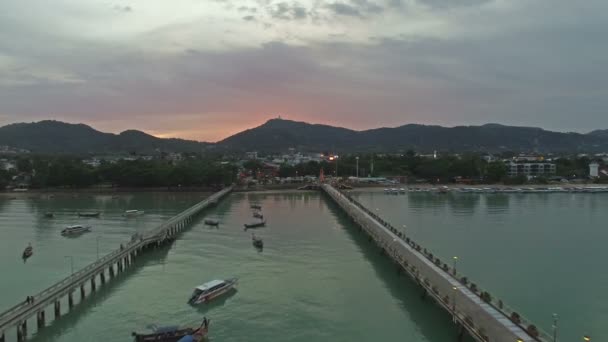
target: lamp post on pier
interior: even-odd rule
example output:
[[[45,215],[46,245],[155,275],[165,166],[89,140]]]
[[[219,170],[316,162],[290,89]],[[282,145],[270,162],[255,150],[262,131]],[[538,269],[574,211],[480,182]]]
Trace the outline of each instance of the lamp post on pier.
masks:
[[[456,257],[455,255],[453,258],[453,273],[455,276],[457,272],[456,267],[458,259],[457,255]]]
[[[70,263],[71,275],[75,274],[74,273],[74,269],[73,256],[64,256],[64,258],[66,258],[70,260]]]
[[[554,313],[553,316],[553,326],[552,324],[553,332],[553,342],[556,342],[557,340],[557,331],[558,315]]]
[[[96,248],[97,260],[99,260],[99,241],[101,237],[102,236],[97,236],[96,239]]]

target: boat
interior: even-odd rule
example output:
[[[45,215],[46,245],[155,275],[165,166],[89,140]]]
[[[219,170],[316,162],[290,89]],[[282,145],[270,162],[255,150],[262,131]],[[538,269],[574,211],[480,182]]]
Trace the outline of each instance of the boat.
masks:
[[[126,210],[124,214],[124,216],[129,217],[139,216],[144,214],[145,213],[144,211],[136,210]]]
[[[99,217],[101,213],[99,212],[90,212],[82,213],[78,212],[77,215],[80,217]]]
[[[400,188],[399,191],[401,194],[405,194],[406,193],[406,189],[404,188]]]
[[[262,209],[261,205],[257,204],[253,204],[249,207],[252,209],[256,209],[258,210]]]
[[[220,222],[216,219],[214,219],[208,218],[204,220],[204,224],[207,225],[214,226],[218,226]]]
[[[152,332],[142,334],[134,332],[132,334],[135,342],[198,342],[206,340],[210,321],[205,317],[200,327],[196,329],[187,327],[186,328],[182,328],[175,326],[156,327],[155,325],[150,326]]]
[[[78,235],[83,233],[88,232],[92,229],[91,228],[90,226],[76,225],[72,225],[74,226],[69,226],[64,229],[61,231],[61,235],[65,236],[69,236]]]
[[[194,290],[188,301],[189,304],[201,304],[210,302],[211,300],[229,292],[231,290],[236,286],[238,279],[233,277],[232,279],[222,280],[213,280],[204,284],[197,286]]]
[[[253,228],[264,227],[267,221],[263,220],[259,222],[256,222],[244,224],[245,229]]]
[[[264,247],[263,241],[262,239],[257,237],[253,234],[252,235],[252,242],[253,246],[260,249]]]
[[[52,218],[54,217],[54,213],[50,212],[47,212],[43,215],[47,218]]]
[[[254,218],[263,219],[264,217],[262,213],[256,211],[256,212],[253,213],[253,216]]]
[[[33,255],[33,248],[30,243],[24,250],[22,254],[22,258],[24,261]]]

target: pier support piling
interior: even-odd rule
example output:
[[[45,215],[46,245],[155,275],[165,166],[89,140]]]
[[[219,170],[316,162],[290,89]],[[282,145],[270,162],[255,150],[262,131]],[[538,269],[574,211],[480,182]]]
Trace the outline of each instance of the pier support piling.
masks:
[[[17,327],[17,342],[23,342],[24,340],[23,331],[22,333],[21,327],[19,324]]]
[[[38,330],[44,328],[45,324],[45,311],[43,310],[37,313],[37,326]]]
[[[54,312],[55,320],[59,319],[61,315],[60,301],[58,300],[56,300],[54,304]]]
[[[101,284],[104,285],[105,283],[105,274],[103,271],[101,274],[100,272],[100,276]]]
[[[3,331],[1,332],[0,333],[0,342],[5,342],[5,335]]]
[[[96,286],[95,277],[93,277],[93,279],[92,277],[90,281],[91,285],[91,291],[94,292],[96,291]]]
[[[109,270],[110,278],[113,278],[115,275],[114,271],[114,267],[111,263],[109,266]]]
[[[68,306],[70,310],[72,309],[74,305],[73,296],[73,292],[69,292],[68,295]]]
[[[81,284],[80,286],[81,302],[85,299],[86,294],[85,291],[84,284]]]
[[[25,319],[21,325],[21,328],[23,335],[24,340],[27,336],[27,318],[26,321]]]

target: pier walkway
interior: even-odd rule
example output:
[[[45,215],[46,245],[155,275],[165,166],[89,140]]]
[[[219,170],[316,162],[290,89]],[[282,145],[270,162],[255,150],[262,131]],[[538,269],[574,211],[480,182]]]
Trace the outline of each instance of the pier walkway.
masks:
[[[397,263],[400,270],[404,271],[420,284],[425,294],[435,300],[439,306],[448,312],[453,318],[454,323],[458,325],[461,337],[465,330],[477,341],[484,342],[548,342],[553,340],[534,325],[526,321],[517,313],[508,309],[503,302],[492,298],[488,292],[482,291],[465,277],[462,277],[453,269],[392,226],[377,215],[366,208],[350,196],[328,184],[323,184],[321,188],[328,196],[344,210],[347,214],[382,250]]]
[[[29,318],[36,316],[38,331],[45,326],[46,317],[45,308],[54,305],[54,318],[59,319],[62,313],[61,306],[61,299],[67,295],[69,310],[74,306],[74,292],[79,290],[81,303],[86,297],[85,287],[88,287],[91,293],[96,291],[96,281],[98,277],[101,284],[106,284],[106,272],[111,280],[117,273],[121,273],[128,266],[132,264],[135,258],[147,249],[157,247],[174,240],[176,235],[188,226],[202,210],[215,204],[234,189],[230,186],[214,194],[165,222],[156,228],[142,235],[135,236],[127,243],[121,247],[37,294],[33,298],[33,303],[21,302],[0,314],[0,342],[5,342],[5,332],[12,327],[17,327],[17,341],[20,342],[26,339],[28,327],[27,323]]]

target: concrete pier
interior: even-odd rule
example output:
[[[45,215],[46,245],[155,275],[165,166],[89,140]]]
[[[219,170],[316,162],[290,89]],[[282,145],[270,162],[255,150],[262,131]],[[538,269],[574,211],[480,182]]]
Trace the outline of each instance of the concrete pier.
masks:
[[[389,224],[346,194],[325,183],[321,188],[369,237],[372,241],[406,273],[423,288],[424,295],[433,298],[435,302],[453,317],[453,321],[477,341],[482,342],[550,342],[550,338],[533,325],[529,324],[522,324],[519,315],[515,318],[500,310],[487,296],[457,279],[449,267]]]
[[[30,317],[37,316],[38,329],[44,328],[45,324],[44,310],[48,305],[54,304],[54,317],[58,320],[61,316],[61,299],[68,295],[68,306],[71,311],[74,304],[73,299],[73,292],[80,287],[80,303],[86,299],[85,284],[90,283],[92,293],[97,290],[96,276],[100,275],[100,281],[103,286],[106,282],[104,271],[109,270],[110,279],[116,278],[117,273],[122,273],[126,268],[134,263],[136,256],[153,246],[160,246],[175,240],[175,236],[188,226],[204,209],[216,203],[230,193],[234,187],[230,186],[214,194],[170,219],[158,227],[143,235],[134,237],[125,244],[121,244],[120,248],[108,254],[34,296],[34,302],[22,302],[5,311],[0,313],[0,342],[5,342],[5,331],[10,328],[17,327],[17,341],[24,341],[27,336],[27,321]]]

